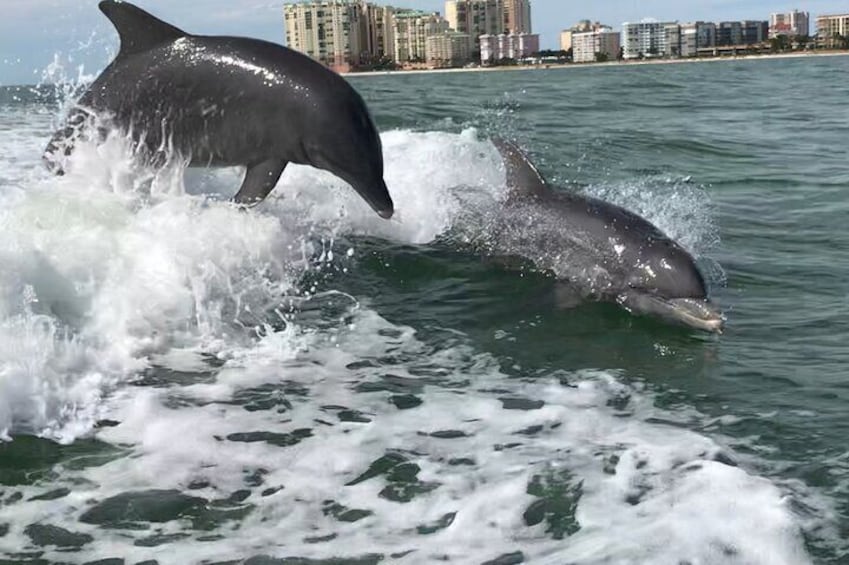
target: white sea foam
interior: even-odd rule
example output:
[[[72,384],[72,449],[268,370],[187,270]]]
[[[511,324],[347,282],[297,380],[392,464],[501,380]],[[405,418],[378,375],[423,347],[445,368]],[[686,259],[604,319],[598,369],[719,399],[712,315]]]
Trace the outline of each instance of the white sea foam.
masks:
[[[409,553],[402,563],[428,563],[444,556],[460,563],[475,563],[520,550],[528,562],[806,563],[798,526],[784,496],[771,482],[713,459],[721,446],[700,434],[650,420],[675,418],[653,407],[650,393],[619,383],[613,374],[588,372],[508,377],[497,360],[454,333],[433,345],[413,328],[391,323],[357,300],[333,292],[307,293],[314,301],[336,301],[336,309],[316,326],[294,316],[269,316],[291,294],[304,294],[297,283],[302,274],[330,264],[343,267],[358,257],[345,248],[318,255],[323,241],[354,232],[415,244],[430,242],[463,216],[464,191],[482,191],[495,203],[503,196],[503,173],[493,148],[470,131],[460,134],[395,132],[383,135],[387,178],[399,213],[392,222],[380,221],[352,190],[334,177],[305,167],[291,167],[270,200],[247,214],[223,201],[236,188],[237,170],[181,174],[143,175],[126,160],[117,141],[81,149],[67,177],[50,178],[29,161],[1,165],[0,208],[0,428],[11,434],[35,433],[68,443],[88,432],[128,452],[100,466],[60,466],[52,483],[18,487],[25,499],[0,507],[0,522],[12,525],[0,542],[3,553],[34,549],[26,525],[51,524],[94,537],[73,556],[53,546],[38,548],[46,559],[62,561],[115,557],[180,564],[260,555],[322,557]],[[127,491],[174,488],[212,501],[246,488],[246,476],[254,476],[247,498],[225,508],[242,512],[202,532],[183,519],[135,530],[99,528],[77,519],[96,502]],[[384,474],[350,484],[387,453],[404,466],[405,483]],[[414,395],[422,405],[402,410],[389,401],[392,395]],[[72,492],[56,501],[27,500],[62,485]],[[355,522],[338,520],[339,509],[326,501],[363,512]],[[391,500],[412,487],[422,490],[406,504]],[[133,380],[152,375],[167,382],[134,387]],[[176,537],[153,547],[143,545],[152,534]],[[104,417],[120,424],[92,432],[92,423]]]
[[[721,448],[709,439],[685,430],[645,421],[651,417],[671,417],[653,407],[649,397],[620,384],[608,374],[588,372],[529,381],[509,379],[497,369],[497,361],[460,343],[434,352],[408,328],[396,326],[365,309],[331,335],[290,331],[268,335],[251,351],[241,350],[212,383],[162,389],[123,389],[112,397],[108,416],[122,423],[98,435],[101,440],[133,446],[133,455],[84,472],[67,472],[63,480],[86,479],[60,505],[33,504],[0,511],[0,517],[15,511],[16,521],[51,523],[96,537],[84,550],[87,558],[120,555],[130,560],[155,558],[161,563],[184,563],[261,554],[321,558],[413,552],[405,561],[423,564],[445,556],[458,562],[479,562],[519,550],[533,563],[578,562],[804,563],[806,559],[787,501],[773,484],[712,459]],[[286,487],[264,498],[257,488],[244,503],[257,506],[240,522],[241,535],[230,534],[232,525],[222,525],[223,538],[200,543],[185,522],[135,532],[104,530],[74,522],[74,517],[98,500],[131,490],[184,489],[193,482],[210,482],[191,494],[217,500],[245,487],[245,475],[264,468],[264,487]],[[523,515],[538,499],[528,492],[537,476],[577,492],[576,526],[563,541],[546,534],[547,521],[528,528]],[[403,505],[380,496],[388,481],[384,475],[350,485],[374,461],[393,450],[421,468],[416,479],[439,487]],[[248,411],[229,402],[239,390],[282,382],[303,386],[308,395],[288,394],[291,408],[275,418],[275,410]],[[356,385],[381,382],[388,373],[417,389],[423,405],[402,411],[388,402],[389,391],[362,392]],[[311,428],[313,434],[291,447],[236,441],[234,434],[260,430],[280,434]],[[355,523],[341,522],[326,514],[327,501],[370,513]],[[154,548],[133,546],[129,540],[182,531],[192,536]],[[426,536],[416,532],[455,512],[451,525]],[[526,410],[505,410],[504,398],[536,401]],[[366,416],[366,422],[339,421],[340,406]],[[398,361],[350,369],[352,363],[384,360],[391,355]],[[416,369],[423,361],[439,378],[422,377]],[[627,407],[610,408],[610,400],[632,395]],[[17,530],[7,538],[10,543],[27,543]],[[317,543],[307,540],[335,534],[331,542]],[[437,437],[446,430],[463,432],[459,437]]]

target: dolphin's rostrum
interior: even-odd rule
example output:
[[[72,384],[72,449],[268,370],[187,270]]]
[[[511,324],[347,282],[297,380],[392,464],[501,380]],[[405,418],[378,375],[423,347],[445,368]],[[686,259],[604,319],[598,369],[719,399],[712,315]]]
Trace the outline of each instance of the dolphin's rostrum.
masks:
[[[363,99],[345,79],[304,55],[275,43],[240,37],[192,35],[158,19],[131,3],[105,0],[98,5],[119,32],[121,43],[119,53],[75,104],[64,127],[55,134],[45,150],[45,161],[56,173],[63,173],[63,157],[71,153],[76,137],[88,122],[88,114],[97,114],[131,135],[137,149],[155,164],[161,164],[175,153],[192,165],[247,166],[246,176],[234,201],[250,205],[262,201],[275,186],[288,162],[306,164],[331,172],[351,185],[378,214],[386,219],[393,215],[393,203],[383,179],[383,159],[380,137]]]

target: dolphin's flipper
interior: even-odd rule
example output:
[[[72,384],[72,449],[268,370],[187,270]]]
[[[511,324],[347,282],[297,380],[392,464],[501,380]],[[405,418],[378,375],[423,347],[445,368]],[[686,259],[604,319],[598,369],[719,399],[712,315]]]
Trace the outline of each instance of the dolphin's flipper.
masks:
[[[74,140],[77,129],[70,125],[67,125],[56,132],[49,142],[42,156],[42,159],[47,169],[52,173],[60,176],[65,174],[64,158],[69,156],[72,153],[74,145]]]
[[[551,192],[544,178],[538,170],[530,161],[525,153],[513,142],[500,138],[492,138],[492,142],[498,150],[502,157],[506,168],[507,182],[508,187],[517,195],[523,195],[541,197]]]
[[[178,39],[187,35],[184,31],[155,17],[134,5],[127,2],[120,2],[113,0],[104,0],[99,3],[100,9],[114,25],[120,36],[120,50],[117,58],[145,51],[158,45]]]
[[[233,199],[235,203],[251,206],[260,202],[273,190],[288,162],[284,160],[276,159],[271,159],[248,166],[245,177],[240,189]]]
[[[65,126],[56,131],[48,143],[42,155],[42,159],[49,172],[58,175],[65,175],[66,158],[72,154],[78,138],[88,130],[90,125],[90,117],[87,112],[78,107],[71,110],[66,121]],[[101,135],[101,140],[106,136],[98,128],[97,132]]]

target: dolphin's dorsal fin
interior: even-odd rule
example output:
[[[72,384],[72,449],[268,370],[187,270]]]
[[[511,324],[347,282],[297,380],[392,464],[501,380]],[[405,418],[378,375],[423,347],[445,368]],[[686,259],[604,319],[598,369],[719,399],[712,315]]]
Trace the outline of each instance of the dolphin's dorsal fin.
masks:
[[[498,150],[501,155],[506,168],[507,184],[514,196],[526,195],[539,197],[551,192],[544,178],[537,168],[532,164],[525,153],[513,142],[500,138],[492,138],[492,142]]]
[[[187,35],[184,31],[157,18],[131,3],[113,0],[104,0],[99,3],[100,9],[114,25],[120,36],[120,46],[119,57],[143,52],[161,44],[178,39]]]

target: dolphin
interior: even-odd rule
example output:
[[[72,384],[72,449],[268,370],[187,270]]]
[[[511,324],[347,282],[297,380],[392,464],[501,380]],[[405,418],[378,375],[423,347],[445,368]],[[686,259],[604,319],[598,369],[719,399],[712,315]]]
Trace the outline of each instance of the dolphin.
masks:
[[[725,318],[709,300],[705,281],[691,254],[644,218],[619,206],[594,198],[551,187],[518,146],[506,139],[492,139],[505,165],[509,193],[505,203],[492,222],[488,244],[492,252],[519,256],[531,260],[537,269],[553,272],[561,284],[567,285],[570,290],[562,294],[574,301],[589,298],[617,303],[632,313],[649,315],[708,332],[722,333]]]
[[[82,95],[69,113],[65,126],[52,137],[43,156],[48,169],[63,174],[63,157],[72,154],[75,139],[91,124],[90,116],[107,117],[109,127],[116,127],[130,135],[139,154],[153,165],[162,165],[175,155],[193,166],[246,166],[245,178],[233,201],[248,206],[262,201],[275,186],[288,163],[306,164],[328,171],[350,184],[383,219],[393,216],[393,203],[385,184],[381,140],[364,100],[345,79],[307,56],[277,44],[250,38],[188,34],[127,2],[104,0],[98,5],[120,35],[120,50],[115,58]]]

